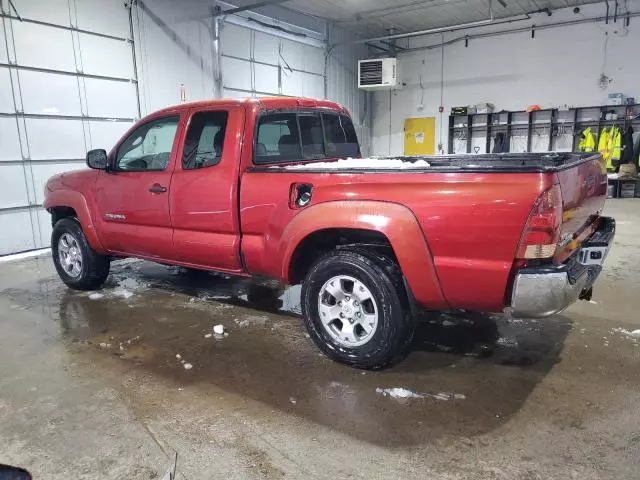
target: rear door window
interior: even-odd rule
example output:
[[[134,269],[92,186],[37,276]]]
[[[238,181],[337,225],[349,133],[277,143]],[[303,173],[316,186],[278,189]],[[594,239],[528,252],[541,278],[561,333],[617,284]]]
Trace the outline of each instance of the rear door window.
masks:
[[[281,114],[270,114],[261,116],[259,120],[257,140],[255,151],[255,163],[260,164],[269,163],[286,162],[294,160],[298,160],[302,158],[299,132],[296,114],[290,113],[285,113]]]
[[[302,144],[303,159],[320,159],[325,158],[324,150],[323,133],[321,118],[319,114],[301,114],[298,115]]]
[[[224,140],[225,136],[228,112],[224,111],[205,111],[196,113],[192,117],[188,129],[184,146],[182,164],[183,169],[196,169],[213,166],[219,163],[222,157]]]
[[[323,114],[323,119],[325,134],[325,148],[327,157],[353,157],[359,155],[359,146],[354,126],[350,118],[344,115],[330,114]]]
[[[358,156],[360,152],[355,130],[350,118],[346,115],[335,113],[326,113],[302,111],[294,113],[271,113],[263,115],[259,118],[254,157],[254,163],[259,164],[313,160],[329,158]]]

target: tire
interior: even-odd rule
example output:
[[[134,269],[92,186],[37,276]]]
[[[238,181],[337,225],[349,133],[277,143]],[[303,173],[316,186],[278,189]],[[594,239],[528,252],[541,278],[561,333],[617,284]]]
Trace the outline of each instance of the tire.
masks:
[[[338,362],[361,369],[380,369],[391,365],[401,358],[413,336],[414,320],[410,314],[407,295],[404,288],[401,272],[397,264],[387,256],[361,249],[339,249],[325,254],[311,267],[302,286],[301,299],[302,311],[309,335],[320,349],[329,357]],[[360,318],[373,318],[372,311],[377,313],[377,324],[368,333],[363,327],[369,328],[372,324],[367,320],[361,321],[356,318],[348,318],[351,327],[340,318],[336,318],[327,324],[327,317],[335,317],[338,310],[340,315],[356,315]],[[361,303],[355,307],[350,302],[358,304],[355,291],[364,289],[363,298],[370,294],[372,303],[360,297]],[[351,288],[351,294],[343,297],[343,306],[332,303]],[[335,297],[328,292],[335,289],[336,277],[340,285]],[[348,337],[340,338],[346,325]],[[321,310],[325,319],[323,324]]]
[[[78,221],[72,218],[63,218],[54,225],[51,238],[52,254],[55,267],[62,281],[71,288],[78,290],[91,290],[99,288],[108,277],[110,268],[110,260],[108,256],[98,254],[90,247]],[[68,261],[64,259],[73,258]],[[79,258],[79,262],[75,261]]]

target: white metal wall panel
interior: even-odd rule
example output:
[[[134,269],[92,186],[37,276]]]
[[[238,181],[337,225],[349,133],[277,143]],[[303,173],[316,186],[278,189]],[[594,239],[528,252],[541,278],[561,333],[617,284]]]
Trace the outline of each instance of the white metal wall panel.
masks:
[[[20,86],[24,113],[35,114],[60,115],[82,115],[77,79],[73,76],[69,76],[30,71],[20,71]],[[42,90],[46,84],[46,95]]]
[[[9,208],[20,207],[28,204],[28,195],[25,180],[25,171],[23,165],[14,163],[8,164],[0,164],[0,178],[2,178],[2,183],[3,187],[0,191],[0,204],[5,208]]]
[[[320,75],[324,75],[324,50],[314,47],[306,45],[302,45],[302,59],[303,61],[302,66],[302,70]]]
[[[31,167],[34,183],[37,185],[44,185],[47,180],[52,176],[60,173],[77,170],[84,169],[86,168],[85,164],[80,162],[49,163],[35,161],[37,162],[32,162]],[[35,190],[35,197],[36,203],[41,204],[45,200],[43,199],[44,191],[43,187]]]
[[[324,78],[320,76],[306,73],[301,73],[302,87],[302,95],[306,97],[313,98],[324,98]]]
[[[14,110],[13,98],[10,75],[9,70],[0,68],[0,112],[10,112]],[[0,149],[2,146],[0,143]]]
[[[69,24],[69,19],[68,0],[21,0],[13,2],[22,17],[56,24]]]
[[[324,49],[285,38],[247,27],[225,23],[221,33],[221,41],[223,84],[226,90],[236,96],[256,96],[275,95],[304,96],[318,98],[324,98]]]
[[[122,0],[70,0],[75,8],[75,13],[77,16],[77,27],[84,30],[126,38],[130,37],[130,30],[127,13]]]
[[[227,98],[231,99],[236,98],[242,98],[247,96],[247,93],[229,89],[223,89],[223,98]],[[256,95],[259,96],[261,95]]]
[[[0,19],[0,62],[3,63],[7,63],[7,54],[4,41],[5,37],[4,32],[4,25],[2,21]],[[1,3],[2,0],[0,0]]]
[[[33,215],[32,220],[34,224],[34,238],[38,248],[42,248],[49,246],[52,231],[51,218],[50,214],[42,207],[35,207],[31,209],[32,215]]]
[[[56,173],[86,168],[83,161],[87,149],[94,147],[110,148],[138,115],[138,105],[131,46],[127,39],[130,35],[128,11],[120,0],[20,0],[15,6],[24,20],[3,18],[0,24],[0,100],[0,226],[4,234],[0,237],[0,254],[9,253],[47,246],[51,229],[49,214],[42,209],[44,182]],[[0,0],[5,13],[8,3]]]
[[[19,137],[15,118],[9,117],[0,117],[0,161],[13,160],[21,160],[21,152],[19,146]],[[4,186],[4,181],[0,176],[0,186]]]
[[[247,60],[239,60],[227,57],[223,57],[222,60],[223,84],[225,88],[239,89],[247,91],[251,91],[252,87],[252,81],[251,62]]]
[[[34,240],[34,232],[29,209],[15,211],[0,211],[0,229],[3,233],[0,243],[0,255],[2,255],[34,249],[38,247]]]
[[[298,70],[304,70],[304,46],[297,42],[292,41],[285,39],[281,39],[281,52],[282,58],[290,68]]]
[[[135,86],[133,84],[108,80],[86,78],[84,80],[88,112],[89,116],[129,118],[133,118],[137,115],[137,111]]]
[[[279,61],[279,56],[278,54],[280,46],[280,40],[278,37],[257,31],[254,34],[254,58],[256,61],[268,63],[274,65],[278,65]]]
[[[89,74],[131,79],[133,75],[133,70],[131,48],[128,42],[99,37],[94,35],[79,33],[79,38],[83,72]]]
[[[230,24],[223,24],[220,35],[221,46],[223,54],[248,59],[250,58],[251,36],[251,31],[248,29]]]
[[[278,93],[278,67],[268,65],[258,64],[253,65],[255,70],[254,76],[255,80],[255,90],[259,92],[268,92]]]
[[[70,31],[24,22],[12,21],[12,25],[15,43],[16,59],[20,65],[69,71],[74,73],[76,70],[72,38]]]
[[[283,68],[282,77],[282,94],[290,96],[303,96],[303,74],[297,71],[289,71]]]
[[[75,120],[49,119],[43,119],[27,118],[26,122],[29,139],[29,146],[30,154],[32,159],[73,159],[84,158],[86,153],[86,148],[84,142],[84,134],[82,122]]]
[[[90,148],[94,149],[101,148],[109,152],[126,131],[131,127],[132,123],[119,122],[89,121],[90,143]]]

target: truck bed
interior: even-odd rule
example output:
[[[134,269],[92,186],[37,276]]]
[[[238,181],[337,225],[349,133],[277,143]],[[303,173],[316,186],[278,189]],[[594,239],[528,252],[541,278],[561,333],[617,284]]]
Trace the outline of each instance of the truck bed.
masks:
[[[561,171],[576,166],[600,155],[596,153],[543,152],[545,153],[512,153],[490,154],[461,154],[455,155],[421,156],[377,157],[378,160],[399,160],[412,163],[425,160],[429,165],[428,167],[402,168],[376,168],[370,165],[376,160],[369,160],[369,166],[362,168],[341,168],[329,167],[330,161],[320,162],[312,160],[307,164],[308,168],[298,162],[295,166],[285,165],[273,165],[262,167],[253,167],[248,170],[254,172],[266,171],[273,172],[294,170],[298,172],[317,173],[376,173],[383,172],[387,173],[400,172],[406,173],[411,172],[461,172],[465,171],[483,173],[544,173]]]

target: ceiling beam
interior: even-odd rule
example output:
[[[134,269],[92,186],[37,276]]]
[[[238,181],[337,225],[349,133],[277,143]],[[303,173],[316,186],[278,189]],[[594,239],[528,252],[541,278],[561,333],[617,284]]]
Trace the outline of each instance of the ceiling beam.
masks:
[[[393,50],[393,49],[398,50],[404,50],[404,48],[396,44],[397,43],[382,40],[379,42],[389,47]]]
[[[229,15],[238,13],[249,10],[253,10],[259,8],[272,5],[281,4],[291,0],[264,0],[259,2],[240,7],[233,8],[221,11],[213,14],[213,18],[224,15]]]
[[[368,47],[382,51],[386,53],[390,53],[390,50],[387,49],[377,45],[369,43],[364,44]]]

